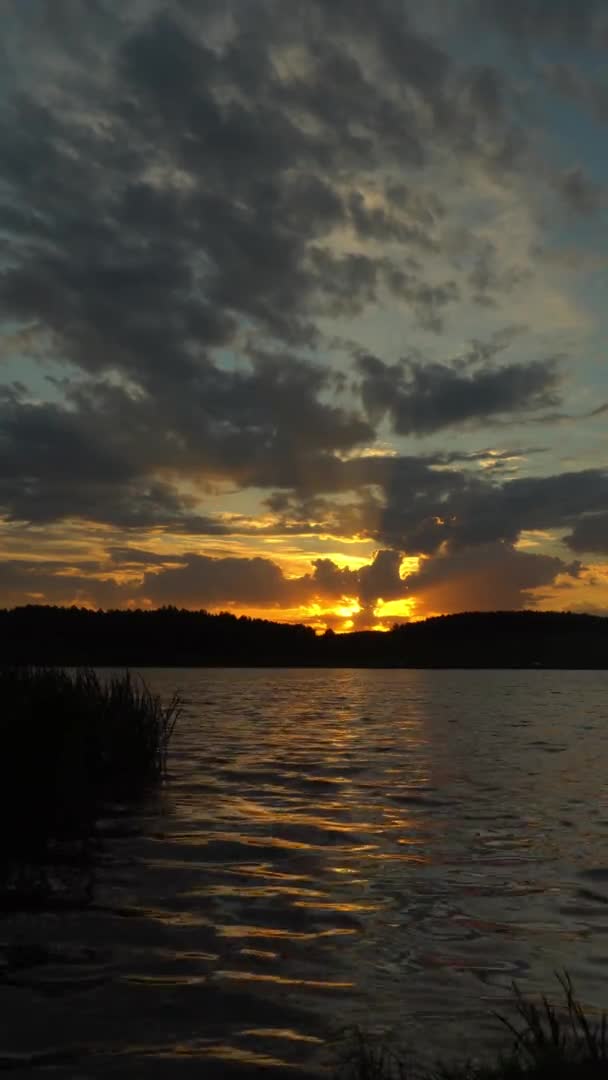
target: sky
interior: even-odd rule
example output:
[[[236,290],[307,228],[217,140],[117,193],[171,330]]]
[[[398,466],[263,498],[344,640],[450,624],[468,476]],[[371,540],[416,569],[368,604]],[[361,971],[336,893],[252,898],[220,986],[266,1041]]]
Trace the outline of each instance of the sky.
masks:
[[[455,611],[530,608],[608,613],[608,370],[606,362],[608,235],[608,9],[603,0],[225,0],[5,0],[0,74],[0,604],[46,603],[108,608],[173,606],[235,612],[343,630],[378,627]]]

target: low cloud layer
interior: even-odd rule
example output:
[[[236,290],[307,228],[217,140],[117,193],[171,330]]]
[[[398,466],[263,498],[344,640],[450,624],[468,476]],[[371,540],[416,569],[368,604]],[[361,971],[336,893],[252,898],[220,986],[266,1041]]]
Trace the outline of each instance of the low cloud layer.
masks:
[[[308,619],[341,627],[347,616],[338,613],[348,604],[353,608],[348,628],[365,628],[404,620],[409,600],[416,599],[416,616],[470,610],[516,609],[535,605],[539,588],[552,585],[559,576],[577,577],[581,566],[552,557],[518,551],[507,543],[483,544],[475,549],[445,549],[439,557],[424,561],[419,570],[402,576],[402,555],[392,550],[378,550],[370,563],[354,571],[326,558],[314,560],[312,572],[288,578],[277,563],[267,558],[210,557],[193,553],[159,556],[149,552],[125,550],[114,557],[113,566],[89,565],[72,566],[15,560],[4,562],[0,583],[6,602],[40,602],[110,608],[178,606],[195,610],[255,610],[272,618],[287,610],[293,620],[300,609],[308,612]],[[402,601],[401,616],[383,615],[383,605]]]
[[[576,563],[567,564],[557,557],[522,551],[505,542],[493,542],[467,548],[448,548],[436,558],[424,563],[421,569],[408,580],[408,585],[414,595],[421,596],[426,607],[435,612],[454,613],[465,610],[508,610],[534,607],[540,598],[535,591],[554,584],[557,577],[564,574],[575,579],[580,571],[580,565]]]

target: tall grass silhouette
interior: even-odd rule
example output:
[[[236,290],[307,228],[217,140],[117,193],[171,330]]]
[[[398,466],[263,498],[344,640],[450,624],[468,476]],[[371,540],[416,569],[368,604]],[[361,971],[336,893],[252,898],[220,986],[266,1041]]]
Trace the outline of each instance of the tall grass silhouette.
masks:
[[[89,668],[72,672],[50,668],[6,668],[0,671],[0,733],[3,767],[0,788],[0,898],[23,890],[25,879],[39,887],[48,876],[45,866],[86,861],[95,835],[96,820],[110,801],[135,799],[164,777],[169,743],[181,710],[177,695],[166,705],[128,672],[103,680]]]
[[[511,1046],[496,1061],[488,1063],[439,1064],[430,1068],[417,1068],[380,1040],[374,1040],[359,1030],[350,1033],[343,1043],[334,1076],[338,1080],[596,1080],[608,1078],[608,1016],[604,1011],[597,1020],[588,1016],[576,996],[570,976],[565,972],[556,975],[561,989],[561,1001],[555,1005],[544,995],[538,1002],[524,996],[517,986],[513,985],[513,1016],[493,1014],[511,1036]]]

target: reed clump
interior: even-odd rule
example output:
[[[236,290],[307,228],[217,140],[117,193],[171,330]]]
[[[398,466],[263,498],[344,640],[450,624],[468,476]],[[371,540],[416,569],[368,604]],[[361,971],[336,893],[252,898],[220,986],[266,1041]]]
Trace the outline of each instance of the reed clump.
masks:
[[[108,803],[138,798],[147,787],[158,782],[165,772],[169,742],[181,709],[177,695],[166,705],[139,680],[128,672],[105,679],[88,668],[71,672],[54,668],[0,668],[0,731],[3,773],[0,788],[0,894],[20,890],[25,876],[31,882],[46,879],[45,867],[86,862],[95,836],[95,822]]]
[[[559,1002],[555,1005],[545,995],[538,1001],[526,998],[514,984],[512,1016],[495,1015],[511,1037],[511,1046],[496,1061],[480,1063],[441,1064],[423,1069],[417,1068],[381,1041],[371,1039],[360,1031],[351,1033],[343,1046],[335,1076],[341,1080],[597,1080],[608,1077],[608,1016],[604,1011],[598,1019],[589,1016],[576,996],[570,976],[566,972],[557,974],[561,993]]]

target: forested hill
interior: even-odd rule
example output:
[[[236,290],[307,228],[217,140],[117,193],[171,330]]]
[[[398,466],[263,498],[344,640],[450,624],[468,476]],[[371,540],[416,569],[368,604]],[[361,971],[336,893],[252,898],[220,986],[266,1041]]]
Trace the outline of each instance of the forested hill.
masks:
[[[308,627],[221,614],[164,608],[152,611],[119,611],[95,612],[84,609],[29,606],[0,611],[0,638],[3,664],[153,666],[319,666],[392,667],[494,667],[608,668],[608,618],[581,614],[531,612],[464,613],[396,626],[387,633],[368,631],[339,635],[329,632],[319,637]]]

